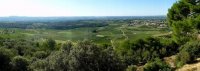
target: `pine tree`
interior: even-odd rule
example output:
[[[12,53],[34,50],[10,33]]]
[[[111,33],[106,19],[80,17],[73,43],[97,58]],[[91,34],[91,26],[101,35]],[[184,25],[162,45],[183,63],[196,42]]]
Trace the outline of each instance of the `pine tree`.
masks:
[[[173,32],[173,36],[175,41],[178,43],[182,43],[188,41],[191,37],[194,32],[194,30],[196,31],[197,29],[197,32],[200,28],[199,26],[200,22],[199,20],[200,14],[200,1],[198,0],[180,0],[173,4],[173,6],[169,10],[167,16],[168,24],[171,28]]]

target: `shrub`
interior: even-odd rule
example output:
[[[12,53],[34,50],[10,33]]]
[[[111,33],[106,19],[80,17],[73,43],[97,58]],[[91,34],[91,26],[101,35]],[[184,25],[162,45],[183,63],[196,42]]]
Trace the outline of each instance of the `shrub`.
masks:
[[[145,64],[144,68],[144,71],[172,71],[172,70],[169,65],[164,62],[160,59],[156,58],[155,61],[151,62],[147,62],[149,63]]]
[[[58,51],[52,51],[50,55],[46,58],[42,60],[39,59],[39,62],[38,60],[32,63],[30,67],[33,70],[51,71],[121,71],[125,70],[125,66],[115,53],[111,47],[106,47],[108,48],[98,46],[88,41],[81,41],[83,42],[78,42],[76,45],[68,44],[64,46]],[[69,47],[67,46],[70,45]]]
[[[25,58],[21,56],[17,56],[12,59],[12,63],[14,67],[14,70],[17,71],[28,71],[29,70],[28,65],[29,67],[29,61]]]
[[[56,44],[55,40],[51,39],[47,39],[43,44],[43,46],[41,46],[45,49],[43,50],[54,50],[56,46]]]
[[[71,49],[73,45],[71,41],[67,41],[67,42],[62,44],[61,49],[61,50],[69,52]]]
[[[11,64],[10,66],[11,59],[13,55],[11,51],[7,49],[3,48],[0,48],[0,70],[5,71],[10,71],[12,68]]]
[[[129,65],[131,66],[127,66],[129,67],[125,70],[128,71],[136,71],[137,69],[138,68],[134,65]]]
[[[128,65],[134,65],[139,64],[137,65],[142,65],[149,61],[154,59],[155,58],[163,58],[163,57],[171,55],[176,53],[178,49],[177,50],[177,45],[173,42],[171,41],[167,43],[165,43],[169,40],[162,39],[160,38],[148,37],[148,38],[136,40],[137,41],[132,42],[128,40],[124,41],[121,44],[120,42],[120,46],[115,49],[115,50],[123,61]]]
[[[104,49],[100,49],[102,48],[97,46],[97,45],[90,43],[92,42],[85,41],[84,42],[80,42],[74,47],[73,48],[70,52],[69,57],[69,65],[71,70],[74,71],[79,71],[77,70],[84,71],[123,71],[125,69],[124,65],[115,54],[112,49],[113,48]]]
[[[29,68],[33,71],[48,71],[49,65],[48,67],[48,62],[45,60],[38,60],[30,64]]]
[[[188,63],[195,61],[196,59],[200,57],[200,42],[198,41],[191,41],[181,46],[181,49],[180,47],[179,52],[176,58],[176,61],[177,67],[180,67],[185,64]]]
[[[48,55],[48,53],[44,51],[38,51],[34,53],[34,55],[36,58],[43,59],[47,57]]]

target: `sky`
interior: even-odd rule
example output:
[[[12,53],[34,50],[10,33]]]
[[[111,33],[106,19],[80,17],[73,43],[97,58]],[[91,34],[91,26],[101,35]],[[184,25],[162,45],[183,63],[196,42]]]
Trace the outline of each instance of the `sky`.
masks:
[[[177,0],[0,0],[0,16],[41,16],[45,17],[50,16],[149,16],[166,15],[168,10],[176,1]]]

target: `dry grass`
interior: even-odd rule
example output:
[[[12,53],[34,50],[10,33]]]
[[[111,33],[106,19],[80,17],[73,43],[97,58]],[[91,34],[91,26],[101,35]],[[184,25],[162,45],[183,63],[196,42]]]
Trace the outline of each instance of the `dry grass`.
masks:
[[[176,67],[175,64],[176,55],[172,55],[174,56],[166,57],[165,56],[164,61],[169,64],[172,68],[175,68]]]

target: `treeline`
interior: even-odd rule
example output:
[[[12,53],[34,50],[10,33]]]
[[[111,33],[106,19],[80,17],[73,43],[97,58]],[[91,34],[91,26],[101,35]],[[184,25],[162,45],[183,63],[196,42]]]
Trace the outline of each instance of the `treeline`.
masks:
[[[57,30],[61,29],[59,30],[66,29],[72,29],[76,28],[89,27],[100,27],[107,26],[108,24],[107,22],[101,21],[90,21],[84,20],[86,21],[66,21],[52,22],[53,21],[47,22],[30,22],[32,21],[28,22],[0,22],[0,28],[14,28],[29,29],[59,29]]]

